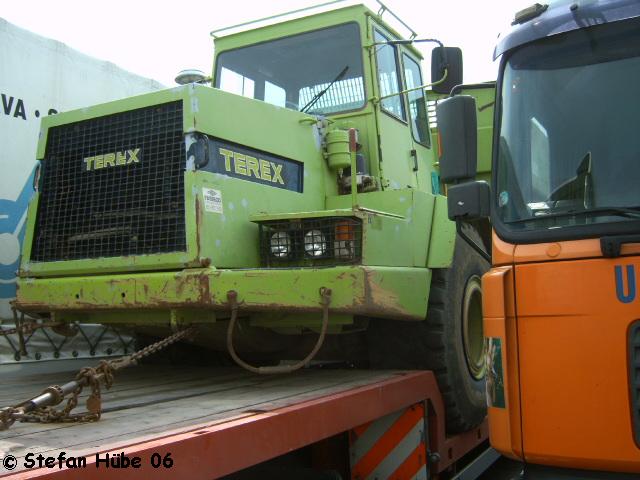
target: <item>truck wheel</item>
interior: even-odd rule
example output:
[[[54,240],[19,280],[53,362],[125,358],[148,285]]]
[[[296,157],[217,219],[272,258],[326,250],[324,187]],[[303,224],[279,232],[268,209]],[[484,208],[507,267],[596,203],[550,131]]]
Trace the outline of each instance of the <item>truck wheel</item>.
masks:
[[[482,324],[482,293],[480,279],[490,266],[464,240],[457,237],[453,261],[450,268],[433,270],[427,317],[424,322],[373,319],[370,323],[368,334],[370,366],[376,368],[427,369],[434,371],[445,404],[447,432],[454,433],[468,430],[481,423],[486,414],[485,389],[485,363]]]

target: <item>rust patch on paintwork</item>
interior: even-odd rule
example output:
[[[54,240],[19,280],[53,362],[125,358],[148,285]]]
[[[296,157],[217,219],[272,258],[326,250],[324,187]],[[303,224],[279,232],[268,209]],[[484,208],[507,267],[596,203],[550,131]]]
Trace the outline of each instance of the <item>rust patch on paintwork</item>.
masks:
[[[200,258],[201,249],[200,238],[201,229],[202,221],[202,209],[200,203],[199,193],[196,191],[195,198],[196,225],[196,258]]]
[[[204,303],[210,304],[212,301],[210,289],[210,280],[207,274],[203,272],[199,277],[200,279],[200,301]]]
[[[192,277],[185,275],[178,274],[174,276],[175,280],[175,291],[177,296],[181,296],[184,292],[185,288],[190,286],[190,281],[188,280]],[[166,281],[161,293],[165,294],[169,288],[170,284],[170,281]]]
[[[178,301],[183,304],[206,306],[210,305],[209,284],[208,276],[204,273],[200,273],[196,275],[177,276],[176,281],[176,293],[179,299]],[[189,295],[194,295],[194,297],[189,297]],[[184,296],[186,298],[180,298]]]
[[[197,274],[175,275],[175,293],[178,298],[186,294],[192,293],[196,293],[196,298],[189,298],[181,299],[176,302],[156,301],[155,304],[159,306],[166,305],[184,304],[204,306],[210,306],[212,303],[209,282],[209,274],[206,270]]]
[[[353,282],[354,286],[358,279],[358,276],[354,273],[349,271],[345,271],[341,273],[335,278],[338,280],[343,280],[350,277]]]
[[[365,269],[364,294],[363,302],[367,310],[374,313],[385,312],[384,317],[395,316],[400,318],[415,317],[411,313],[403,309],[399,301],[398,295],[391,291],[385,289],[375,281],[375,273],[369,270]]]

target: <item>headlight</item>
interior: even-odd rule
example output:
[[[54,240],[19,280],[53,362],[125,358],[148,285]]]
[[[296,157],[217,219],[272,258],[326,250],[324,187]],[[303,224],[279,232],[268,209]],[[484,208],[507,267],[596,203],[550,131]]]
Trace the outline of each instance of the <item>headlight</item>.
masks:
[[[334,257],[340,259],[352,259],[356,257],[356,228],[360,224],[355,223],[350,219],[346,220],[343,220],[336,222],[335,227],[334,250]]]
[[[270,239],[270,244],[271,252],[275,257],[282,258],[286,257],[290,254],[291,250],[291,239],[288,233],[283,231],[280,231],[273,234]]]
[[[309,231],[305,233],[304,238],[304,247],[306,254],[312,257],[319,257],[324,255],[327,251],[327,241],[325,235],[319,230],[313,230]]]
[[[268,268],[289,267],[307,267],[341,265],[356,264],[362,260],[363,225],[361,219],[341,216],[334,217],[270,219],[256,222],[259,226],[259,252],[262,265]]]

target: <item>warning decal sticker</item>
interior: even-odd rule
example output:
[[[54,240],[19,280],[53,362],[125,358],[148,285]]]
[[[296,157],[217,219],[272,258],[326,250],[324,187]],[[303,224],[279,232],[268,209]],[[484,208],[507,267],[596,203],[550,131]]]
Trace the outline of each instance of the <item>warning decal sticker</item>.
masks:
[[[220,191],[215,189],[203,187],[203,191],[204,205],[205,211],[214,213],[223,214],[223,209],[222,196]]]

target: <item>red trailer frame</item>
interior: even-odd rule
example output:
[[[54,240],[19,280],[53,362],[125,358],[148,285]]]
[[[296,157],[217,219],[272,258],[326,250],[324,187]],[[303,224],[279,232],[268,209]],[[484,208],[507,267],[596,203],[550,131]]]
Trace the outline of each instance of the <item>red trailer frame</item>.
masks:
[[[431,476],[441,472],[488,438],[488,430],[486,422],[476,429],[451,437],[445,435],[445,415],[443,401],[432,371],[411,371],[407,372],[389,372],[385,378],[362,386],[272,409],[263,406],[258,410],[217,421],[192,425],[187,428],[169,431],[150,439],[103,445],[92,455],[87,456],[87,468],[40,468],[25,470],[3,476],[5,480],[39,478],[62,479],[90,479],[108,478],[116,475],[121,479],[144,477],[206,479],[217,478],[246,468],[345,432],[350,432],[367,423],[418,404],[424,408],[426,431],[424,459]],[[94,466],[96,453],[117,455],[122,452],[129,458],[140,457],[141,468],[114,469]],[[156,464],[169,453],[172,467],[152,468],[152,457]]]

